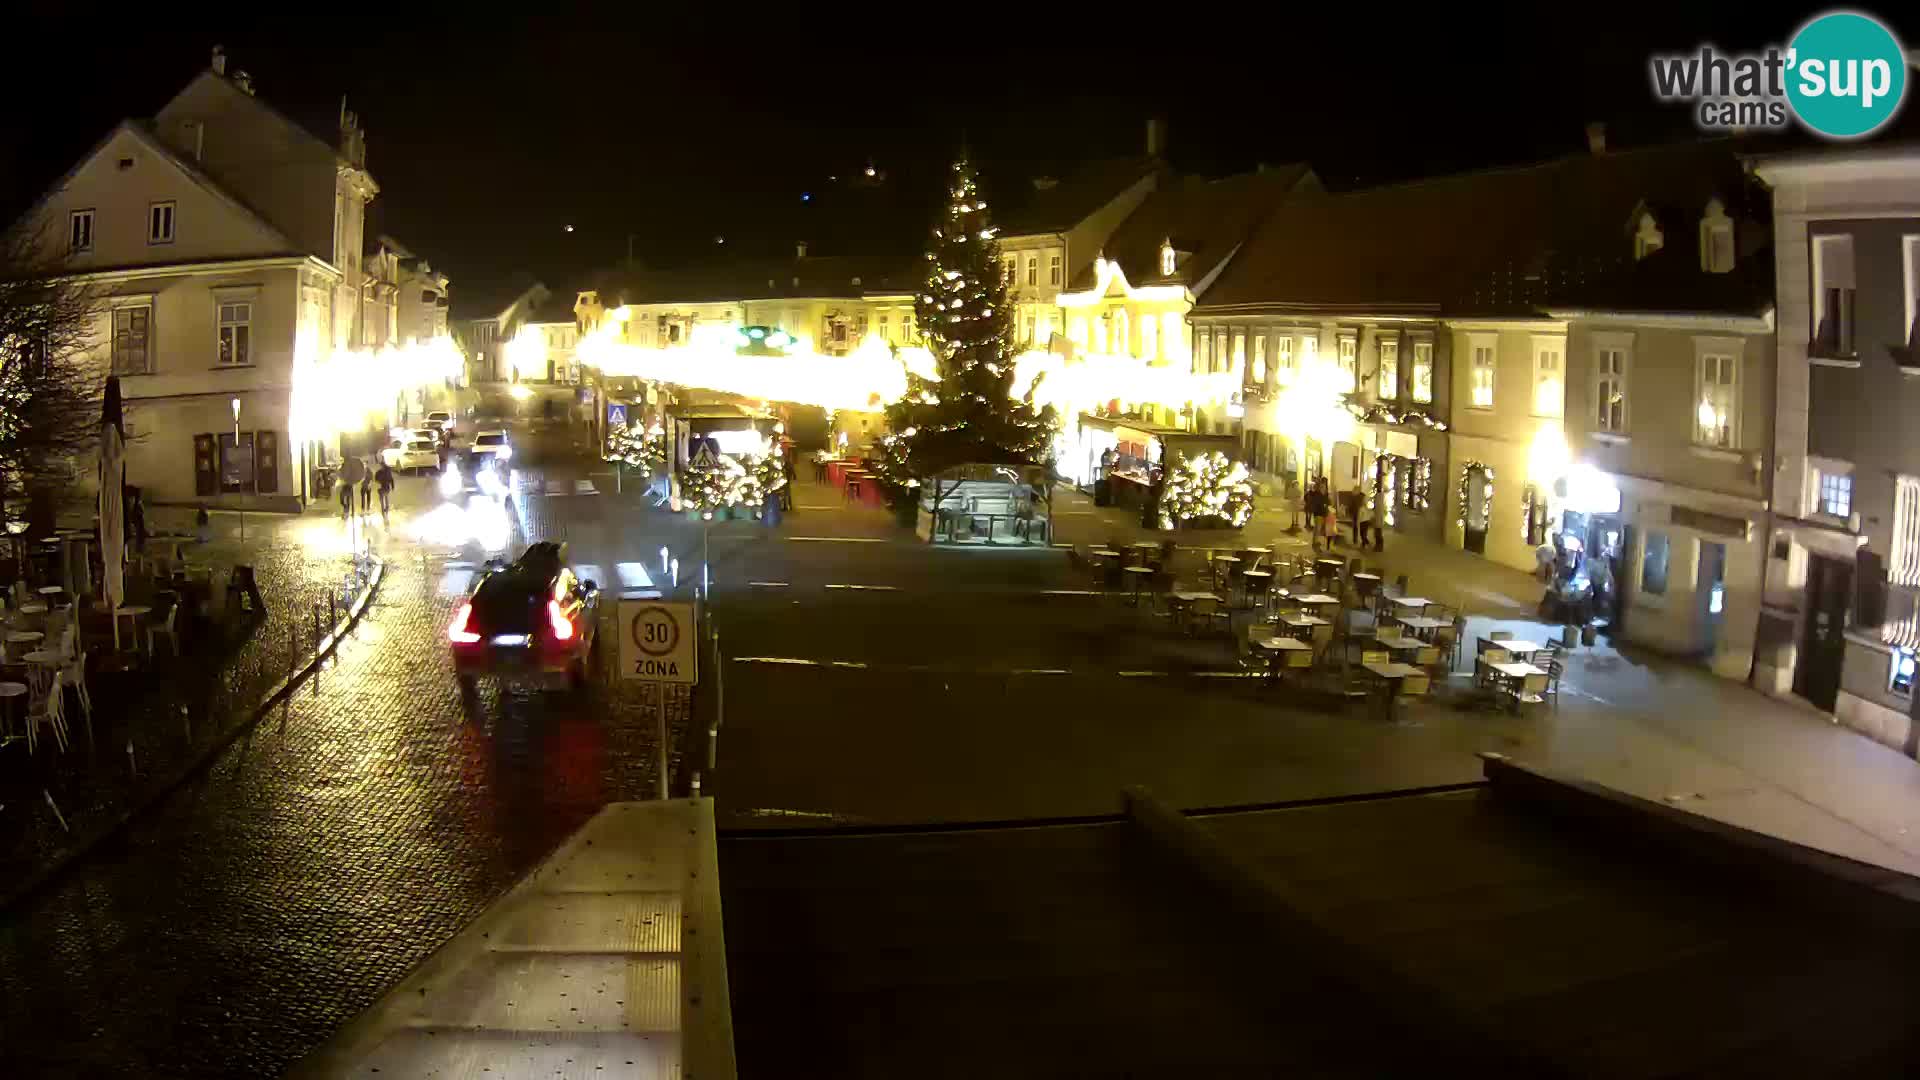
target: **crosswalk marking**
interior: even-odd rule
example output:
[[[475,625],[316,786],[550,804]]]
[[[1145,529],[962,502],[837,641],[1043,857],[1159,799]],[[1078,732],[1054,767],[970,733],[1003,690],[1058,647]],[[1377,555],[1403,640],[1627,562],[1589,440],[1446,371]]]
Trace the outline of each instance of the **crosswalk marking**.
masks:
[[[616,573],[623,588],[631,589],[650,588],[653,583],[644,565],[637,562],[622,562],[615,565]]]

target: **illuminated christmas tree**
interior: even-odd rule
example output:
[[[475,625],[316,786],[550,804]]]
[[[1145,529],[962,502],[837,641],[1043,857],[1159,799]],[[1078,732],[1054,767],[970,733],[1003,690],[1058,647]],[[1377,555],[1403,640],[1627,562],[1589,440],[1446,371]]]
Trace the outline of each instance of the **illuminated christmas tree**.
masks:
[[[1213,451],[1191,459],[1175,453],[1171,468],[1165,473],[1164,488],[1159,505],[1159,521],[1161,529],[1172,529],[1179,525],[1192,523],[1209,524],[1215,519],[1237,528],[1245,525],[1253,511],[1252,487],[1244,464],[1229,461],[1223,454]]]
[[[605,460],[645,470],[650,473],[666,463],[668,454],[664,432],[649,433],[638,427],[616,427],[609,431]]]
[[[907,393],[885,411],[894,440],[881,454],[880,477],[897,494],[951,466],[964,463],[1037,464],[1048,458],[1057,422],[1053,407],[1035,408],[1031,385],[1015,394],[1015,327],[1009,292],[987,206],[971,164],[963,159],[952,166],[949,200],[933,230],[923,280],[916,298],[916,319],[935,364],[938,380],[909,374]]]

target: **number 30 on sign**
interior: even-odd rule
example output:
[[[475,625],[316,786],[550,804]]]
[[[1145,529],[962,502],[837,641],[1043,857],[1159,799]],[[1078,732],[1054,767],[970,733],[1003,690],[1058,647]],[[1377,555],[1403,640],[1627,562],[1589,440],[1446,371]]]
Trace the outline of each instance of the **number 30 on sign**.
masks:
[[[696,641],[693,604],[647,600],[623,600],[620,604],[620,663],[623,678],[666,683],[692,684],[697,682]]]

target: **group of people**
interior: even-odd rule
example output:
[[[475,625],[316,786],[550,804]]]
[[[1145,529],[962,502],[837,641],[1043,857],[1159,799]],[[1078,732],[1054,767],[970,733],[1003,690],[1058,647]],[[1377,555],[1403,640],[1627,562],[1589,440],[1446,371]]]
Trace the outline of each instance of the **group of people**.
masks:
[[[376,468],[370,467],[364,458],[354,457],[346,460],[340,472],[339,487],[339,499],[344,520],[352,517],[355,488],[358,488],[360,513],[364,516],[369,513],[373,491],[377,490],[383,524],[390,524],[391,495],[396,483],[393,472],[386,462],[381,461]]]
[[[1323,539],[1326,550],[1331,551],[1340,537],[1339,507],[1324,475],[1313,479],[1303,499],[1303,507],[1312,537],[1313,551],[1321,551]],[[1384,499],[1375,499],[1370,509],[1364,508],[1364,499],[1359,492],[1341,493],[1346,496],[1349,516],[1352,521],[1358,547],[1364,551],[1370,544],[1375,552],[1383,551],[1386,528],[1386,507]]]

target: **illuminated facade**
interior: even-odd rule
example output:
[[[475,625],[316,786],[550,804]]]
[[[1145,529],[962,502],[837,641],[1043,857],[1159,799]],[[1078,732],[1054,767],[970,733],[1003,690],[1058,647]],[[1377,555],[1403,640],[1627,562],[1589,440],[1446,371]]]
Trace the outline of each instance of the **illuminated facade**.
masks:
[[[1029,348],[1045,350],[1056,335],[1067,334],[1068,326],[1061,320],[1061,294],[1088,290],[1095,267],[1111,237],[1160,184],[1165,171],[1151,133],[1148,155],[1088,162],[1066,178],[1036,177],[1024,198],[1008,198],[1009,206],[993,208],[1001,257],[1015,311],[1016,339]]]
[[[365,167],[364,142],[356,116],[342,109],[337,141],[321,140],[258,99],[245,73],[227,73],[225,56],[216,50],[211,68],[200,73],[148,122],[127,121],[112,131],[28,212],[27,225],[39,228],[69,268],[102,295],[97,353],[102,371],[120,374],[129,429],[128,479],[155,500],[289,508],[308,492],[309,463],[339,450],[335,426],[315,427],[315,410],[300,403],[301,387],[351,343],[361,286],[364,209],[378,189]]]
[[[1912,757],[1920,752],[1914,688],[1916,650],[1920,650],[1920,429],[1912,421],[1920,412],[1920,201],[1920,155],[1910,148],[1861,145],[1760,159],[1755,171],[1772,190],[1779,325],[1777,381],[1767,388],[1779,408],[1771,483],[1773,519],[1756,683],[1772,693],[1797,695],[1848,725]]]

